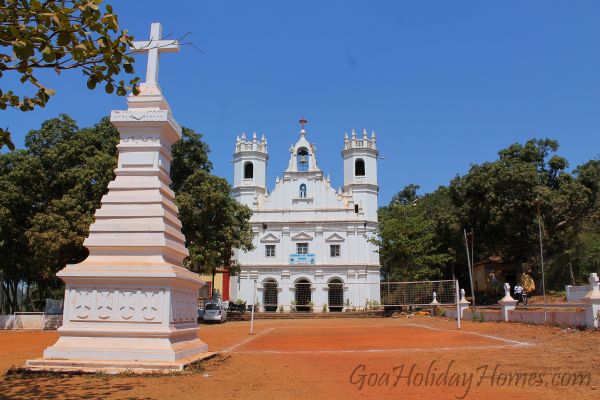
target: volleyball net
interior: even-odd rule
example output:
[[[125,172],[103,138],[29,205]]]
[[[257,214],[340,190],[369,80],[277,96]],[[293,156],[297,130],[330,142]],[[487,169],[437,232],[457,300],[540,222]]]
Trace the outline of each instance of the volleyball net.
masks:
[[[322,283],[313,283],[306,281],[301,281],[290,283],[282,283],[271,280],[256,283],[255,303],[258,311],[274,312],[297,311],[347,311],[370,310],[398,307],[423,307],[431,305],[457,305],[457,282],[453,280],[406,282],[349,283],[336,280]],[[247,304],[254,304],[251,300]]]

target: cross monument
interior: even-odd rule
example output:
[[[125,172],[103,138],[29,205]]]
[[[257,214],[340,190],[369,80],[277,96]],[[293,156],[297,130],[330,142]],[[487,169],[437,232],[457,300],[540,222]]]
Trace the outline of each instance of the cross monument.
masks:
[[[159,23],[151,23],[150,41],[134,41],[132,44],[132,49],[137,53],[148,53],[146,76],[146,84],[157,84],[158,80],[160,53],[163,52],[178,52],[180,49],[179,41],[175,40],[162,40],[162,25]]]
[[[26,367],[33,370],[122,372],[166,372],[182,370],[185,365],[209,356],[207,345],[198,338],[197,312],[199,288],[205,284],[198,275],[184,268],[183,261],[188,256],[174,195],[170,187],[171,146],[180,139],[182,131],[157,83],[159,52],[164,51],[178,51],[178,42],[161,40],[160,24],[152,23],[150,42],[134,42],[134,48],[149,53],[147,81],[141,85],[139,94],[127,96],[127,110],[112,110],[110,121],[119,130],[118,159],[114,180],[110,182],[84,243],[90,254],[82,263],[68,265],[56,274],[65,282],[63,324],[58,330],[60,336],[57,342],[44,351],[43,358],[27,361]]]

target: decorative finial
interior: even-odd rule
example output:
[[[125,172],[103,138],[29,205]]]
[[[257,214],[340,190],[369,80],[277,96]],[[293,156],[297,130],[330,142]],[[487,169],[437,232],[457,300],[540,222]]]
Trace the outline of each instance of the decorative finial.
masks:
[[[374,141],[376,140],[376,136],[375,131],[372,131],[371,140]]]
[[[132,43],[132,50],[136,53],[148,53],[147,69],[146,74],[146,83],[156,85],[158,78],[160,53],[165,52],[178,52],[180,48],[178,40],[161,40],[162,36],[162,27],[160,23],[151,23],[150,41],[136,41]]]
[[[257,142],[257,136],[256,132],[253,132],[253,136],[252,139],[253,137],[253,142]]]
[[[348,135],[347,130],[344,134],[344,140],[347,141],[348,139]]]
[[[240,140],[240,136],[238,135],[236,135],[236,142],[239,142]]]
[[[353,128],[351,132],[352,138],[352,139],[356,139],[356,132],[354,128]]]
[[[368,137],[367,135],[367,131],[365,127],[363,130],[363,138],[367,138]]]
[[[242,139],[244,142],[246,140],[246,136],[245,132],[242,132],[241,140]]]

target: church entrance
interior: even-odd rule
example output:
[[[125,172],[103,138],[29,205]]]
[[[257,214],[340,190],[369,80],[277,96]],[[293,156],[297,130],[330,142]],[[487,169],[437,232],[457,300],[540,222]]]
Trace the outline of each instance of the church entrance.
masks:
[[[339,279],[332,279],[328,284],[328,303],[330,312],[339,312],[343,311],[343,282]]]
[[[269,279],[271,280],[266,280],[263,284],[263,304],[264,310],[272,312],[277,311],[278,299],[278,285],[275,280]]]
[[[307,312],[311,311],[312,306],[312,302],[311,283],[306,279],[301,279],[296,282],[295,287],[295,295],[296,311],[300,311]]]

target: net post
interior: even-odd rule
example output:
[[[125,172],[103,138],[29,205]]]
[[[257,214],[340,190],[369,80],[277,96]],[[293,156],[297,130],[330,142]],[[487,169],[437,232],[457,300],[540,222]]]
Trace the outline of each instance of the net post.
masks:
[[[460,302],[460,298],[459,283],[457,279],[455,282],[455,290],[456,294],[455,294],[457,318],[457,329],[461,329],[461,317]]]
[[[258,281],[254,280],[253,295],[253,301],[251,313],[250,329],[250,333],[248,334],[252,335],[254,334],[253,329],[254,320],[254,316],[256,304],[256,298],[257,282]]]

